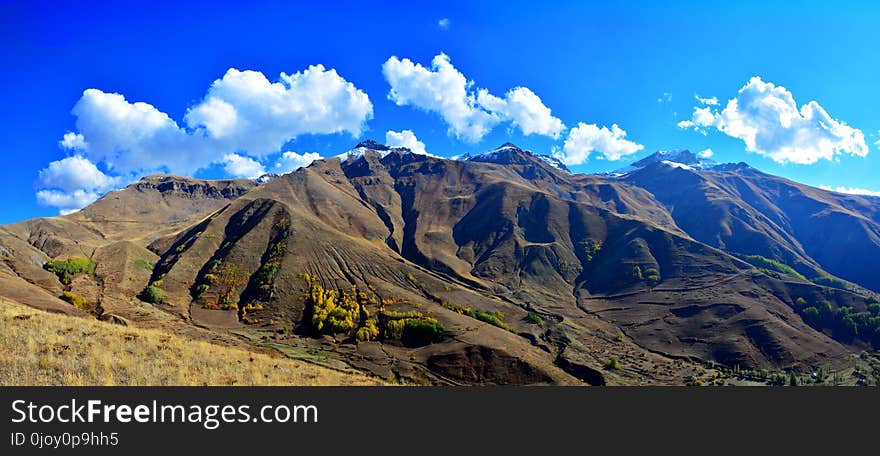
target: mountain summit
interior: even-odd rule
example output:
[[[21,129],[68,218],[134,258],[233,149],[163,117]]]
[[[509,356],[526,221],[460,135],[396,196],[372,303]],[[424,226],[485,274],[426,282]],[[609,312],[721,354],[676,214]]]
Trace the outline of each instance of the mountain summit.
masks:
[[[467,154],[459,158],[467,161],[503,164],[526,164],[535,162],[537,160],[557,169],[570,173],[570,171],[563,162],[556,158],[548,155],[538,154],[520,148],[512,143],[508,142],[503,144],[497,148],[474,156]]]
[[[608,174],[621,176],[654,164],[659,163],[674,167],[682,167],[698,169],[710,169],[718,165],[715,161],[700,157],[687,149],[680,150],[662,150],[654,153],[623,168],[618,169]]]

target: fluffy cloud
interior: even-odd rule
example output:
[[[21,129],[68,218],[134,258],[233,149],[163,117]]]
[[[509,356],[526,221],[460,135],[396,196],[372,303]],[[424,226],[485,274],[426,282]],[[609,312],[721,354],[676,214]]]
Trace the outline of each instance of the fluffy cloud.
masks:
[[[737,97],[729,100],[723,110],[713,109],[713,99],[699,99],[704,106],[695,107],[692,118],[678,123],[679,128],[692,128],[703,132],[712,128],[743,141],[748,151],[764,155],[780,163],[811,164],[823,159],[830,160],[841,153],[864,157],[869,152],[863,133],[841,121],[833,118],[816,102],[812,101],[798,108],[793,96],[786,88],[762,81],[758,76],[752,78],[739,91]]]
[[[356,137],[360,135],[366,121],[373,117],[373,107],[367,94],[339,76],[334,69],[327,70],[320,64],[291,75],[281,73],[279,82],[271,82],[260,72],[229,69],[222,78],[214,81],[203,101],[189,110],[183,118],[191,129],[206,129],[206,134],[228,150],[242,150],[259,157],[278,151],[286,142],[302,134],[327,134],[347,132]]]
[[[283,174],[294,171],[301,167],[308,167],[313,161],[321,159],[321,155],[315,152],[309,152],[302,154],[290,151],[285,151],[275,164],[275,172]]]
[[[83,135],[71,132],[66,132],[63,136],[62,140],[59,141],[59,146],[63,148],[72,150],[79,151],[85,150],[88,146]]]
[[[123,173],[142,173],[164,170],[180,174],[190,174],[215,162],[223,162],[227,154],[244,151],[257,158],[279,151],[286,142],[304,134],[327,134],[347,132],[355,136],[360,135],[366,121],[372,118],[373,108],[368,96],[334,71],[318,65],[292,75],[281,73],[279,81],[271,82],[260,72],[229,69],[223,77],[213,82],[203,100],[189,109],[184,117],[187,129],[181,126],[167,115],[148,103],[127,101],[123,95],[91,89],[85,91],[73,110],[76,119],[77,133],[67,133],[61,141],[61,146],[84,151],[93,162],[103,162],[113,171]]]
[[[119,179],[108,176],[96,167],[97,166],[82,156],[71,156],[51,163],[39,172],[37,186],[43,188],[54,188],[69,192],[79,189],[98,190],[105,190],[118,183]]]
[[[266,174],[262,164],[254,159],[236,154],[228,154],[224,156],[224,169],[226,173],[233,177],[256,178]]]
[[[385,144],[392,147],[404,147],[417,154],[430,155],[426,150],[424,143],[419,140],[411,130],[405,130],[398,132],[390,130],[386,132],[385,140]]]
[[[97,168],[95,164],[81,156],[73,156],[52,162],[39,172],[36,186],[40,189],[37,193],[37,198],[39,205],[57,207],[62,215],[75,211],[96,200],[103,192],[112,188],[120,183],[120,178],[109,176]]]
[[[711,158],[714,154],[711,148],[708,148],[698,153],[698,156],[702,158]]]
[[[536,134],[558,138],[565,127],[561,120],[552,116],[551,110],[545,106],[538,96],[526,87],[517,87],[508,91],[503,98],[494,95],[485,89],[474,89],[474,82],[469,80],[451,64],[450,58],[443,53],[433,57],[430,69],[405,58],[401,60],[394,55],[383,64],[383,74],[391,87],[388,98],[400,106],[410,105],[426,111],[439,114],[449,126],[449,133],[468,142],[477,142],[499,123],[509,121],[527,135]]]
[[[448,29],[451,23],[449,18],[441,18],[438,22],[437,24],[441,29],[446,30]]]
[[[841,193],[859,195],[863,195],[880,197],[880,191],[874,191],[866,189],[860,188],[837,186],[839,187],[834,187],[827,185],[820,185],[819,187],[824,190],[837,192]]]
[[[93,192],[80,189],[70,192],[48,189],[38,191],[36,195],[39,203],[44,206],[50,206],[58,208],[60,216],[75,212],[97,200],[100,196],[97,192]]]
[[[62,144],[87,143],[86,155],[94,162],[104,162],[111,170],[122,173],[145,170],[157,170],[163,167],[173,172],[188,174],[210,162],[210,157],[205,157],[205,145],[201,135],[191,135],[181,128],[167,115],[149,104],[141,102],[129,103],[122,94],[104,92],[97,89],[87,89],[71,111],[77,118],[76,122],[78,139],[74,141],[68,132],[62,140]]]
[[[317,65],[291,75],[281,73],[277,82],[270,82],[262,73],[231,68],[210,86],[204,98],[186,112],[183,126],[152,105],[144,102],[130,102],[121,94],[104,92],[94,88],[86,89],[72,110],[76,120],[76,131],[65,133],[59,143],[60,147],[74,151],[79,155],[53,163],[40,173],[38,186],[44,189],[37,195],[42,204],[72,210],[92,201],[110,186],[101,182],[116,179],[100,172],[94,164],[102,164],[109,172],[131,178],[158,171],[189,175],[214,163],[222,164],[230,175],[251,177],[264,168],[258,160],[281,149],[285,143],[303,134],[349,133],[357,138],[373,114],[373,107],[368,95],[340,76],[335,70]],[[281,157],[282,167],[291,160]]]
[[[562,149],[555,148],[553,155],[567,165],[578,165],[587,161],[592,153],[597,153],[599,157],[609,160],[617,160],[624,156],[632,154],[644,148],[644,146],[626,139],[626,132],[614,124],[610,129],[605,126],[599,127],[595,124],[586,124],[582,122],[575,127],[571,129],[568,136],[565,140]]]
[[[506,114],[514,126],[518,127],[526,135],[537,134],[554,138],[558,138],[565,127],[562,121],[552,115],[550,108],[546,107],[538,96],[527,87],[518,87],[509,91],[506,96],[506,108],[501,111]]]

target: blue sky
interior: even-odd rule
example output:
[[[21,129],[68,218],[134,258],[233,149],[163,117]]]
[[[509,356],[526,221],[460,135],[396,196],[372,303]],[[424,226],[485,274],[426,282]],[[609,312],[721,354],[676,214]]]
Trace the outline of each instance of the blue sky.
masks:
[[[631,2],[627,5],[567,1],[546,5],[511,2],[294,3],[288,2],[154,2],[148,5],[91,2],[71,3],[0,2],[0,106],[5,107],[0,136],[5,139],[2,223],[57,214],[150,172],[168,170],[209,178],[291,168],[308,157],[337,155],[367,137],[384,142],[388,132],[412,132],[430,153],[446,157],[491,149],[506,141],[565,159],[576,173],[617,169],[658,149],[712,150],[714,161],[745,161],[760,169],[809,184],[880,191],[880,137],[877,43],[880,39],[880,5],[869,2],[739,2],[733,7],[727,2]],[[456,74],[471,82],[459,86]]]

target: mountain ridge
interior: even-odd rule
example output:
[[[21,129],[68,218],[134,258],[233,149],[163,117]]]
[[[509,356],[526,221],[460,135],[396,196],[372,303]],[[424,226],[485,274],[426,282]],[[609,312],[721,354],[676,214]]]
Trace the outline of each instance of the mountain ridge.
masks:
[[[20,227],[47,225],[47,220],[0,228],[0,248],[9,252],[0,270],[5,289],[23,290],[13,300],[38,299],[63,311],[62,291],[81,295],[97,306],[91,313],[140,325],[171,325],[185,331],[191,326],[268,341],[297,357],[316,350],[339,361],[388,379],[445,384],[551,383],[556,384],[683,384],[688,371],[704,363],[781,370],[847,365],[851,356],[873,341],[870,334],[847,334],[837,321],[870,311],[867,287],[836,279],[832,273],[874,284],[819,253],[849,245],[832,243],[815,251],[803,244],[822,242],[797,225],[803,214],[791,209],[818,204],[818,221],[862,227],[864,255],[871,255],[872,229],[880,210],[871,199],[841,197],[735,165],[706,168],[668,166],[657,159],[622,177],[566,173],[533,153],[507,143],[480,159],[448,160],[363,141],[361,155],[321,159],[305,168],[258,183],[249,180],[205,181],[156,175],[133,185],[74,215],[61,217],[38,237]],[[65,286],[43,267],[48,261],[76,256],[97,262],[95,276],[78,275]],[[150,233],[142,222],[133,230],[109,223],[94,226],[95,215],[118,208],[152,220],[178,220]],[[332,307],[342,316],[329,328],[323,319],[325,298],[332,290]],[[804,315],[805,308],[826,304],[829,314],[820,321]],[[149,303],[141,292],[153,286],[163,298]],[[145,195],[151,206],[142,213],[130,208]],[[772,262],[790,263],[801,276],[789,274]],[[620,361],[622,369],[604,368],[610,357]],[[813,282],[815,275],[828,274],[824,283]]]

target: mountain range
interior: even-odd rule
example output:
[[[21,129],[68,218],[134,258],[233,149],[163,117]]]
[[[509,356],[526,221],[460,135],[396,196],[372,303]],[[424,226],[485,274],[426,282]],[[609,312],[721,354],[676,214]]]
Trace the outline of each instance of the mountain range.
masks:
[[[851,369],[856,361],[877,362],[871,353],[880,343],[880,198],[833,193],[762,172],[745,164],[717,164],[688,151],[659,152],[618,171],[602,175],[573,174],[555,157],[529,152],[509,143],[486,153],[449,160],[365,141],[348,152],[277,177],[210,181],[166,175],[149,176],[70,215],[36,219],[0,227],[0,297],[34,307],[122,324],[156,328],[196,338],[273,348],[290,357],[326,365],[358,369],[394,382],[425,384],[681,384],[779,382],[780,378]]]

